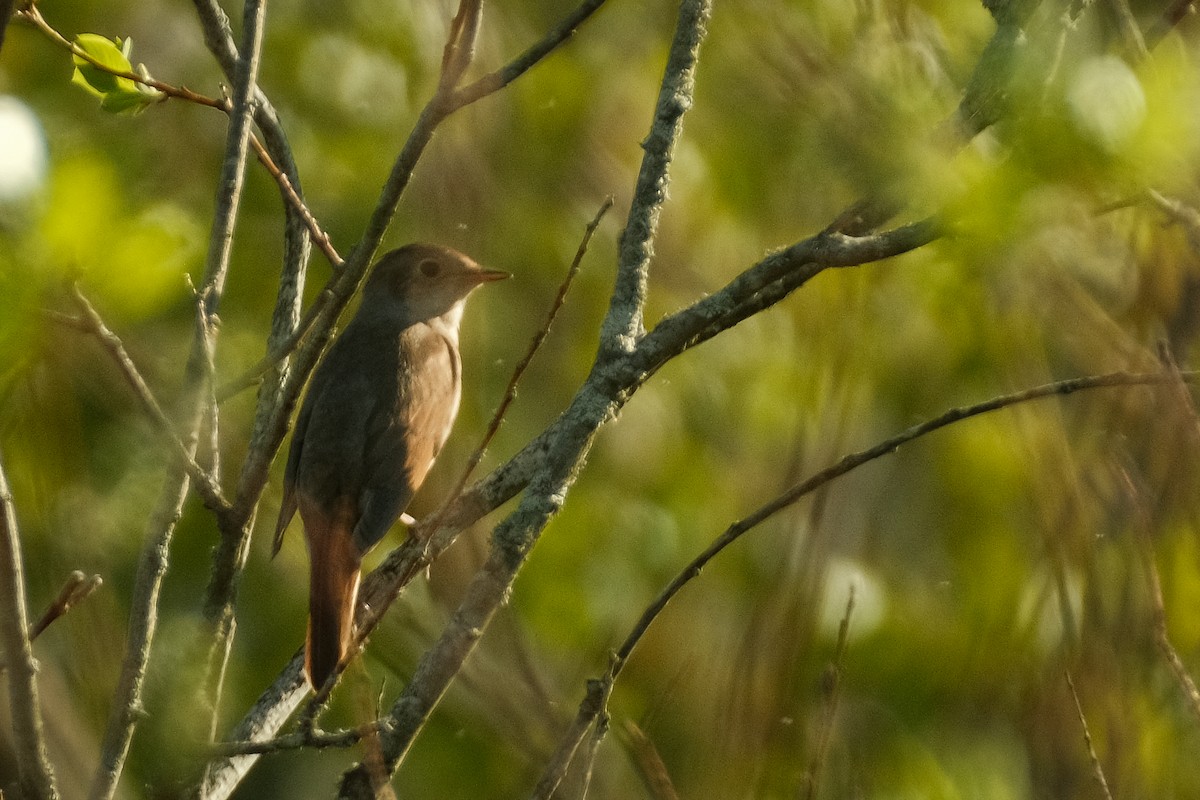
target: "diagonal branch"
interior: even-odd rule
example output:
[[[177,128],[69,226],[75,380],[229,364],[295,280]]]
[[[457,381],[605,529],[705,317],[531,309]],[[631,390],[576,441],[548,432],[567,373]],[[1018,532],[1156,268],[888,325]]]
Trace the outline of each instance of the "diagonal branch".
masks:
[[[498,91],[513,82],[573,36],[581,25],[604,4],[605,0],[585,0],[542,38],[501,68],[455,91],[450,102],[453,107],[460,108]]]
[[[213,477],[194,458],[194,447],[189,448],[179,437],[174,425],[160,405],[137,368],[119,336],[109,329],[93,306],[76,284],[71,289],[74,301],[82,313],[82,329],[95,336],[114,361],[133,392],[140,406],[155,425],[182,463],[206,505],[219,516],[229,512],[229,505]]]
[[[648,370],[656,369],[668,359],[702,342],[776,303],[826,269],[856,266],[889,258],[920,248],[940,236],[940,226],[936,220],[928,219],[877,234],[850,236],[829,229],[771,254],[744,271],[723,288],[689,307],[662,319],[638,345],[641,365]]]

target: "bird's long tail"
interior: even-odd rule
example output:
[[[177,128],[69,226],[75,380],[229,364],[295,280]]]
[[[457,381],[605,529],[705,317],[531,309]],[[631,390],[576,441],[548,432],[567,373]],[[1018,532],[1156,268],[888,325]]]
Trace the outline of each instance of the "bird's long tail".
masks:
[[[310,611],[306,645],[305,671],[311,685],[319,690],[346,655],[353,639],[353,621],[360,576],[361,557],[355,544],[346,516],[337,514],[328,525],[306,525],[310,555]]]

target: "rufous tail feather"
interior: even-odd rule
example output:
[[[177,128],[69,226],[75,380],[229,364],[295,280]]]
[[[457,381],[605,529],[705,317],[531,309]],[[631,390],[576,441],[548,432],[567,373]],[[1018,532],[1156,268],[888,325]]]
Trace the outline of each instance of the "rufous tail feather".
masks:
[[[310,554],[310,586],[309,621],[306,644],[305,672],[313,689],[320,689],[346,655],[353,639],[353,621],[360,576],[361,559],[350,531],[335,524],[323,530],[308,530]]]

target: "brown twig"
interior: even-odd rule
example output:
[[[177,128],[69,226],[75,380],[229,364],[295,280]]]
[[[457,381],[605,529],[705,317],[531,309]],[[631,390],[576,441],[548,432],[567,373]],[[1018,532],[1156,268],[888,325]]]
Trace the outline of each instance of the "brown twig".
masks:
[[[278,184],[288,202],[300,215],[307,227],[313,241],[326,257],[335,270],[342,267],[344,260],[333,245],[330,236],[320,225],[307,205],[299,195],[288,177],[277,165],[258,138],[252,135],[249,141],[258,159]]]
[[[166,96],[205,106],[227,111],[226,104],[221,100],[206,96],[181,86],[176,86],[135,72],[115,69],[102,63],[85,50],[67,39],[47,22],[36,5],[32,4],[17,12],[18,16],[29,21],[54,42],[68,51],[74,56],[87,62],[92,66],[104,72],[154,89]]]
[[[585,0],[544,36],[507,64],[475,81],[454,91],[450,103],[454,108],[460,108],[498,91],[514,81],[573,36],[579,27],[604,4],[605,0]]]
[[[50,604],[37,623],[29,627],[29,640],[34,640],[54,622],[66,614],[69,610],[89,596],[104,583],[100,575],[87,576],[82,571],[76,570],[71,573],[55,599]]]
[[[1114,800],[1112,796],[1102,765],[1095,749],[1088,724],[1076,688],[1069,670],[1064,670],[1064,676],[1074,703],[1078,719],[1081,725],[1085,744],[1092,768],[1094,778],[1101,790],[1105,800]]]

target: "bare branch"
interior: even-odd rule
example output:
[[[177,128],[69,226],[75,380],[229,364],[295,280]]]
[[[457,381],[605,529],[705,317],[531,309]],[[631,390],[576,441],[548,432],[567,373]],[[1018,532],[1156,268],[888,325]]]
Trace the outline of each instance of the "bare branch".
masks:
[[[470,104],[505,87],[518,78],[571,38],[582,24],[604,4],[605,0],[585,0],[541,39],[503,67],[455,91],[450,102],[451,107],[459,108]]]
[[[616,283],[601,333],[601,349],[618,352],[630,352],[644,332],[642,317],[654,240],[662,207],[667,197],[670,164],[682,129],[683,118],[693,101],[695,69],[711,10],[711,1],[681,2],[676,28],[661,86],[650,131],[642,146],[645,151],[636,183],[633,201],[620,242]]]
[[[46,753],[36,676],[37,664],[33,655],[28,628],[23,566],[14,504],[4,470],[0,463],[0,638],[7,656],[8,690],[21,792],[32,800],[55,800],[58,796],[53,771]]]
[[[264,741],[240,741],[217,743],[212,746],[214,753],[224,756],[245,755],[260,755],[304,748],[322,749],[351,747],[366,738],[373,736],[381,731],[385,723],[380,720],[342,731],[328,732],[313,729],[305,730]]]
[[[922,247],[940,236],[940,225],[930,218],[885,232],[861,236],[849,236],[831,228],[769,255],[740,274],[726,286],[692,305],[661,320],[638,344],[636,358],[639,367],[650,372],[685,350],[707,340],[754,314],[777,303],[826,269],[856,266],[900,255]]]
[[[228,512],[229,506],[213,476],[197,463],[194,457],[195,446],[188,447],[179,437],[174,425],[160,405],[131,358],[119,336],[112,332],[76,284],[71,287],[74,300],[81,312],[82,329],[95,336],[111,357],[132,390],[143,410],[163,435],[185,468],[207,506],[220,516]]]

